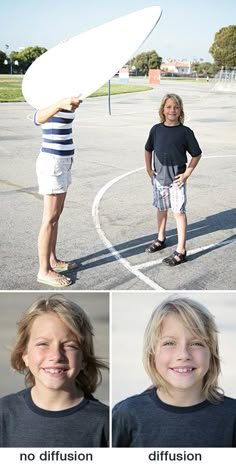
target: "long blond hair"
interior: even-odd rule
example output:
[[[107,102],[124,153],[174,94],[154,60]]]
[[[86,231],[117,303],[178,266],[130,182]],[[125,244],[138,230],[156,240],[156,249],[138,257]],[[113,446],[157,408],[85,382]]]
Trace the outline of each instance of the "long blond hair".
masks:
[[[170,94],[166,94],[162,99],[161,104],[159,110],[159,114],[160,120],[161,122],[165,122],[164,109],[166,102],[169,99],[173,99],[176,104],[180,107],[180,114],[179,119],[178,117],[179,122],[183,124],[184,122],[185,114],[184,116],[183,103],[181,98],[179,95],[172,93],[168,93]]]
[[[71,331],[77,339],[83,354],[83,359],[85,363],[84,369],[80,371],[75,380],[77,385],[85,394],[94,392],[102,379],[101,368],[108,368],[106,364],[95,356],[93,340],[93,328],[89,319],[83,309],[75,303],[67,299],[62,295],[55,294],[46,299],[45,298],[38,300],[32,304],[18,323],[17,340],[11,354],[11,364],[14,369],[25,375],[25,385],[34,385],[35,381],[34,377],[30,370],[25,365],[22,356],[26,349],[29,341],[32,325],[35,319],[41,316],[51,313],[56,313],[60,319]]]
[[[167,390],[168,385],[156,369],[154,357],[156,348],[158,343],[163,322],[167,315],[174,315],[180,318],[186,327],[191,331],[199,338],[207,344],[210,352],[210,363],[208,371],[203,379],[203,395],[210,401],[215,403],[222,399],[223,394],[218,385],[218,378],[221,370],[220,364],[217,329],[213,316],[203,305],[191,299],[182,297],[171,297],[160,304],[154,311],[147,325],[144,337],[143,352],[143,363],[146,371],[151,379],[154,386],[158,388],[162,387]]]

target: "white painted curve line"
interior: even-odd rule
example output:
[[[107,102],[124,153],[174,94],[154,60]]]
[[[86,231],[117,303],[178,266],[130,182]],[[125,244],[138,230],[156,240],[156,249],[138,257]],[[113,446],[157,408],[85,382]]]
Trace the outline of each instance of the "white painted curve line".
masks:
[[[129,262],[123,258],[120,254],[114,247],[105,234],[101,227],[99,217],[99,208],[102,198],[108,189],[114,184],[126,177],[137,172],[145,169],[145,166],[139,168],[126,173],[119,176],[110,181],[101,188],[96,195],[93,203],[92,210],[92,215],[95,227],[100,238],[111,253],[123,266],[142,281],[148,285],[154,290],[165,291],[162,287],[140,272],[140,269],[142,269],[156,265],[161,264],[162,259],[145,263],[138,265],[131,266]],[[224,245],[233,242],[221,242],[192,250],[188,251],[188,254],[194,254],[208,249],[212,247]],[[206,156],[202,159],[221,158],[236,158],[236,155],[215,155],[213,156]]]
[[[217,155],[202,157],[204,161],[204,159],[220,158],[236,158],[236,155],[234,154],[230,155]]]
[[[101,227],[99,217],[99,208],[102,198],[106,192],[112,185],[116,183],[120,180],[130,175],[142,170],[146,167],[142,167],[135,170],[128,172],[117,177],[110,181],[101,188],[96,195],[93,203],[92,210],[92,215],[95,227],[100,238],[104,244],[114,257],[129,271],[140,280],[150,286],[154,290],[162,291],[166,289],[164,289],[145,275],[138,270],[135,266],[131,266],[129,262],[120,255],[120,254],[114,247],[105,234]]]

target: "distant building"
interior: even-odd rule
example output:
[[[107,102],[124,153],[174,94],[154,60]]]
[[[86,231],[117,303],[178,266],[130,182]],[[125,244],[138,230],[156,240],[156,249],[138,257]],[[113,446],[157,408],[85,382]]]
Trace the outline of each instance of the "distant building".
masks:
[[[191,64],[189,61],[166,61],[168,62],[163,62],[161,65],[161,71],[165,73],[172,73],[181,75],[184,74],[189,75],[192,73]]]

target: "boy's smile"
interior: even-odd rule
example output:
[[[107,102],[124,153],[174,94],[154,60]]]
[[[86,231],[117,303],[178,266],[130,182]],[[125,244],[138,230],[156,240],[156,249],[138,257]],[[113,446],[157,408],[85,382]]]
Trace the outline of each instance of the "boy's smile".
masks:
[[[168,98],[165,104],[163,111],[163,113],[165,117],[165,125],[170,126],[174,126],[178,124],[179,124],[180,111],[180,107],[179,106],[172,98]]]
[[[180,368],[181,367],[177,368],[172,368],[172,370],[178,374],[181,374],[183,377],[183,375],[187,375],[191,373],[191,372],[196,369],[192,367],[183,367],[183,366]]]
[[[155,365],[158,372],[167,384],[167,393],[179,401],[177,397],[182,397],[184,403],[193,404],[200,402],[204,399],[202,391],[203,385],[203,379],[209,369],[210,357],[210,352],[208,347],[205,342],[197,337],[186,327],[181,319],[174,315],[170,314],[163,321],[161,332],[160,339],[156,347],[155,356]],[[164,390],[158,388],[158,394],[163,396]]]
[[[63,367],[64,368],[59,368],[60,367],[56,368],[44,368],[44,372],[50,376],[59,377],[66,373],[67,369]]]

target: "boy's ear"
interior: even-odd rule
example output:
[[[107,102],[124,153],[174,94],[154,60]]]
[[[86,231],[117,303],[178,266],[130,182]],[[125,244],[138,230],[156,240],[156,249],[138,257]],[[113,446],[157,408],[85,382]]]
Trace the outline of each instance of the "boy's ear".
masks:
[[[28,355],[26,351],[22,354],[22,358],[24,362],[26,367],[28,367]]]

